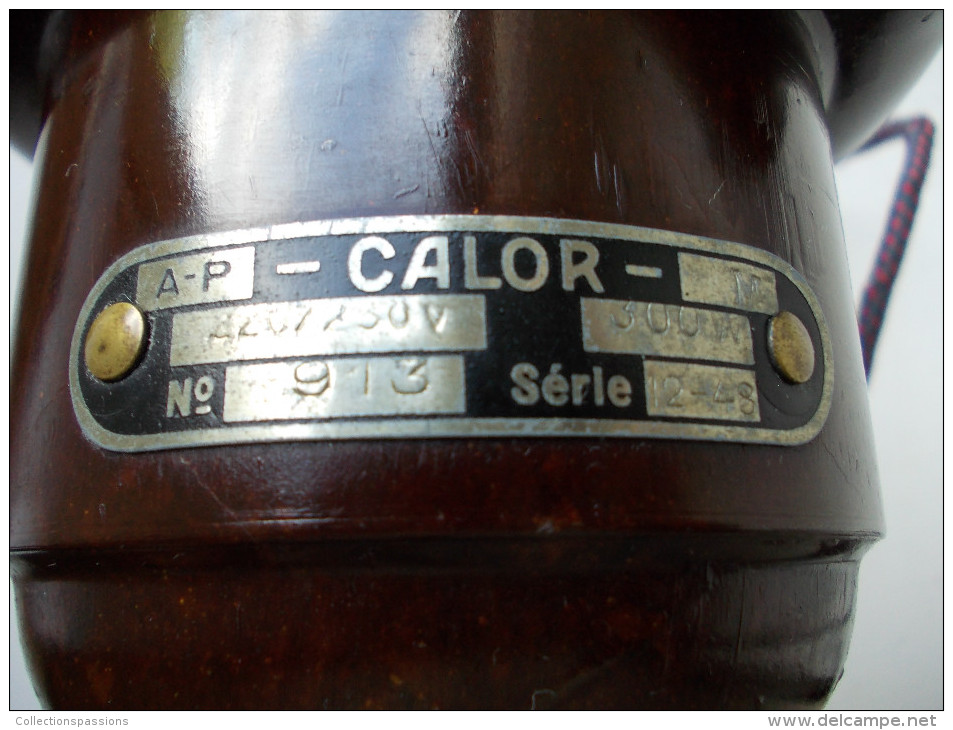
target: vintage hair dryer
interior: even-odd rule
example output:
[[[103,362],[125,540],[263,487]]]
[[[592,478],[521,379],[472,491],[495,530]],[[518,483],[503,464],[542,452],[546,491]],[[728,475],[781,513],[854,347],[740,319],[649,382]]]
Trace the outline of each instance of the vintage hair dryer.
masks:
[[[941,12],[13,12],[13,135],[35,158],[38,186],[14,355],[11,394],[11,563],[20,628],[38,695],[53,708],[808,708],[822,706],[840,675],[852,626],[858,561],[883,528],[865,384],[831,164],[867,138],[940,46]]]

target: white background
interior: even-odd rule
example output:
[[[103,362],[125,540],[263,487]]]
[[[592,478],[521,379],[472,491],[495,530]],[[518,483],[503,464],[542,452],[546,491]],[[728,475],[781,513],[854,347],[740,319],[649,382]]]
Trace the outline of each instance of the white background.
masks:
[[[943,291],[942,286],[942,62],[939,56],[894,114],[895,118],[926,114],[938,126],[933,155],[906,258],[900,272],[877,351],[869,389],[887,524],[887,535],[862,561],[854,634],[844,675],[827,708],[831,710],[936,710],[942,708],[942,506],[942,334]],[[896,141],[837,165],[836,172],[855,293],[859,297],[879,243],[905,155],[903,142]],[[16,316],[15,298],[31,184],[29,162],[11,150],[10,178],[11,258],[11,322]],[[17,711],[40,708],[25,672],[15,624],[11,617],[10,650],[10,708]]]

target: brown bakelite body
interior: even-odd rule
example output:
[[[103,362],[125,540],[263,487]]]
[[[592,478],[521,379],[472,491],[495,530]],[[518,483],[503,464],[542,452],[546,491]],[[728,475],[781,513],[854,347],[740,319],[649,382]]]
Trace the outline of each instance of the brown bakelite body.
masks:
[[[829,90],[815,32],[796,14],[508,13],[172,13],[74,16],[52,83],[36,159],[39,187],[14,360],[11,437],[11,548],[17,610],[31,669],[42,701],[59,708],[601,708],[801,707],[821,705],[840,675],[850,634],[859,556],[882,529],[875,463],[825,116]],[[802,273],[820,301],[833,340],[834,390],[828,423],[813,441],[797,447],[648,439],[448,439],[287,442],[121,454],[95,447],[83,436],[71,406],[68,382],[69,341],[85,298],[101,273],[120,256],[145,243],[196,234],[307,220],[442,213],[556,217],[637,225],[740,242],[780,256]]]

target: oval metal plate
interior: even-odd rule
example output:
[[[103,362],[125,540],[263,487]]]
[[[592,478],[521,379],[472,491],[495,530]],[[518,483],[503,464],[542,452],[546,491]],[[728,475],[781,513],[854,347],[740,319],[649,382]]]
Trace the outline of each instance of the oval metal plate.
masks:
[[[307,222],[166,241],[140,247],[118,260],[98,280],[78,317],[71,348],[70,383],[75,412],[85,434],[103,449],[134,451],[267,441],[386,438],[491,437],[594,437],[669,438],[793,445],[810,441],[822,428],[830,406],[833,374],[829,334],[816,297],[791,265],[764,251],[740,244],[645,228],[559,219],[487,216],[411,216]],[[99,381],[86,368],[82,344],[97,313],[120,300],[136,304],[148,320],[148,340],[142,358],[126,376],[114,382]],[[767,332],[770,319],[789,311],[806,326],[816,365],[807,382],[791,384],[772,368]]]

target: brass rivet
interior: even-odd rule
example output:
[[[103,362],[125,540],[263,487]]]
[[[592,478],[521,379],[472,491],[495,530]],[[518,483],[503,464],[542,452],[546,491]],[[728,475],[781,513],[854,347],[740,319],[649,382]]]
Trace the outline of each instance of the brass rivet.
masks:
[[[107,382],[118,380],[130,372],[137,362],[145,343],[146,324],[144,316],[138,308],[128,302],[118,302],[107,307],[95,318],[86,335],[84,354],[87,367],[96,378]]]
[[[815,364],[815,352],[808,330],[799,318],[791,312],[782,311],[769,321],[767,336],[769,353],[773,367],[780,375],[791,383],[800,384],[809,380],[814,372]]]

